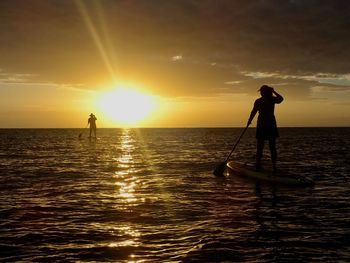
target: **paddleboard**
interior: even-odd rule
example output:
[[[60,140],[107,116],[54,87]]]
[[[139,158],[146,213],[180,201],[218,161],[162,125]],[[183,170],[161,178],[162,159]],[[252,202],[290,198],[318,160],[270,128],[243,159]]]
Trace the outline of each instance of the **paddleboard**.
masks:
[[[294,174],[286,172],[280,171],[276,172],[264,170],[256,171],[254,166],[237,162],[235,161],[231,161],[227,163],[227,170],[229,174],[238,175],[258,180],[284,184],[293,185],[312,185],[315,183],[311,179]]]

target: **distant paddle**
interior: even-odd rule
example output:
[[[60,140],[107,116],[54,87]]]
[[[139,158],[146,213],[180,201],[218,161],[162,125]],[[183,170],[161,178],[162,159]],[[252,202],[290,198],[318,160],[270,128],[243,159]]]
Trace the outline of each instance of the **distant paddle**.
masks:
[[[249,126],[250,125],[247,125],[237,140],[230,153],[224,162],[220,163],[215,169],[213,172],[214,175],[217,176],[223,176],[223,174],[226,168],[226,165],[230,157],[238,144],[240,140],[243,136]]]
[[[88,125],[89,124],[87,124],[83,131],[80,133],[78,138],[81,139],[83,134],[84,134],[85,131]]]

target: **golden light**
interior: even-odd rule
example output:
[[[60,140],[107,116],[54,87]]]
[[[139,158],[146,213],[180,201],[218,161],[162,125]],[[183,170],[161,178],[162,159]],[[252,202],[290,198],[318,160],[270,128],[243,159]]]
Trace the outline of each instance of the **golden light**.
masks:
[[[155,108],[156,104],[155,97],[143,93],[135,90],[124,88],[118,88],[116,90],[104,93],[98,101],[98,107],[100,111],[113,121],[125,126],[132,126],[137,124],[149,116]]]

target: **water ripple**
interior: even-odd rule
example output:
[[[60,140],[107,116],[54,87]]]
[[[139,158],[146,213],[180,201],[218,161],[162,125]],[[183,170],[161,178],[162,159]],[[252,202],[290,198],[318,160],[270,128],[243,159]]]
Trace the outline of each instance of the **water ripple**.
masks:
[[[316,183],[314,187],[298,188],[260,183],[232,176],[225,178],[215,178],[212,174],[213,168],[225,158],[242,129],[101,129],[98,141],[78,140],[79,130],[70,129],[32,130],[0,130],[0,187],[2,193],[0,197],[0,259],[6,262],[22,261],[65,262],[75,261],[122,262],[346,262],[350,255],[348,219],[350,215],[349,202],[349,174],[348,151],[350,144],[349,129],[281,129],[281,138],[279,142],[279,165],[283,169],[311,177]],[[253,162],[255,149],[254,131],[249,129],[232,158],[242,161]],[[269,166],[268,152],[263,164]]]

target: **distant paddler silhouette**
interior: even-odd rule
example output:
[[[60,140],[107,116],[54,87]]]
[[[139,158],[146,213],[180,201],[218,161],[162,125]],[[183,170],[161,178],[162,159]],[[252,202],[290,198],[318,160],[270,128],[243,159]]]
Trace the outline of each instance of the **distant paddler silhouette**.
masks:
[[[96,138],[96,123],[97,119],[93,113],[91,113],[89,118],[88,121],[88,125],[90,125],[90,129],[89,138],[92,138],[92,134],[94,135],[93,138],[97,139]]]

